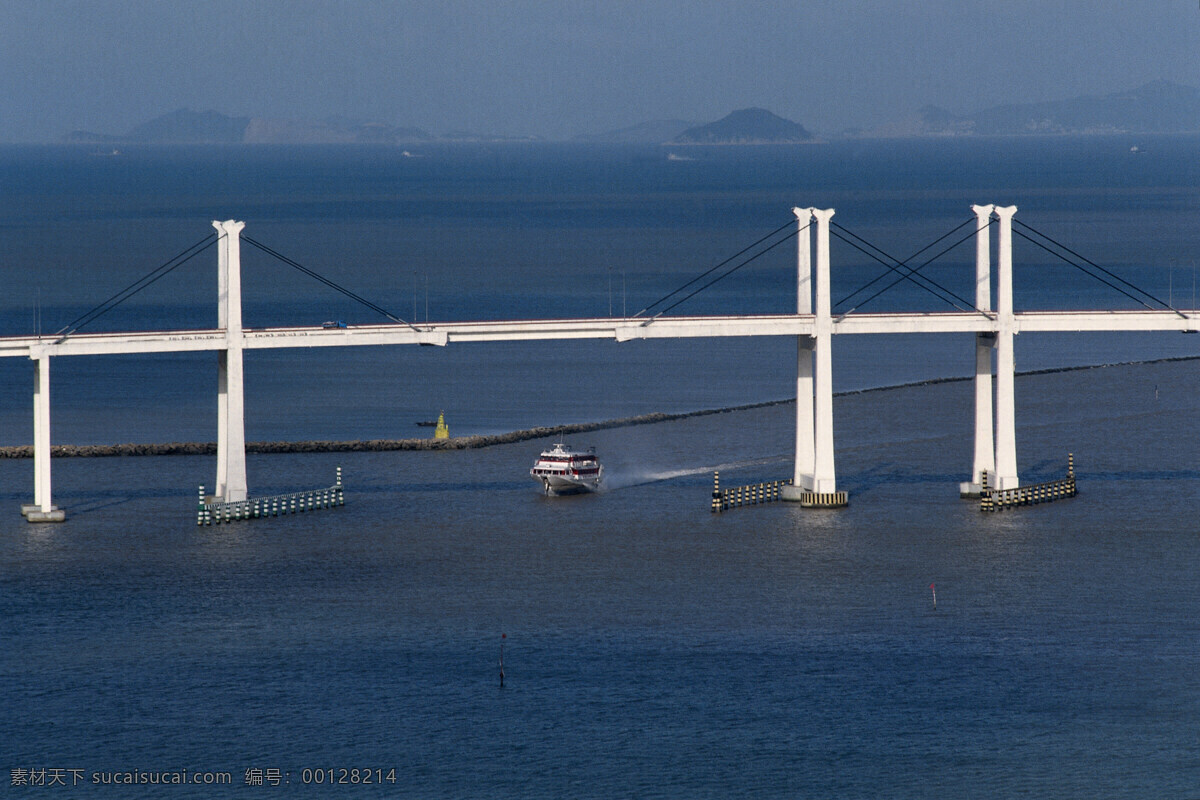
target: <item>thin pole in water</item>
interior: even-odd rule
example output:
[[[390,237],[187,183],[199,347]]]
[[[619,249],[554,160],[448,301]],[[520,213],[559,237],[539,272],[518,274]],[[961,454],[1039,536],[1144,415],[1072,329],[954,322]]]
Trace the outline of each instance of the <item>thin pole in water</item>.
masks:
[[[933,609],[936,610],[937,604],[936,591],[935,584],[931,582],[930,587],[932,593]]]
[[[502,633],[502,638],[500,650],[500,688],[504,687],[505,674],[504,669],[504,641],[506,637],[506,634]]]

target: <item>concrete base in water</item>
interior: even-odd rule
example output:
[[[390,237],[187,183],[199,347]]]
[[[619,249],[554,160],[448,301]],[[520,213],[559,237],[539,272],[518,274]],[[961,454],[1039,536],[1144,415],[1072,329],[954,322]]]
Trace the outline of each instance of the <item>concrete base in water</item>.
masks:
[[[61,522],[65,521],[65,512],[60,509],[56,506],[52,506],[50,511],[46,512],[42,511],[40,506],[33,504],[23,504],[21,507],[21,513],[30,523],[47,522]]]
[[[981,484],[969,482],[960,482],[960,498],[965,499],[980,499],[982,489]]]
[[[792,485],[781,487],[780,496],[782,500],[800,503],[801,507],[810,508],[840,508],[848,505],[848,492],[816,492]]]
[[[802,502],[804,496],[810,494],[810,490],[804,488],[799,486],[791,485],[781,487],[780,496],[782,500],[794,502]]]

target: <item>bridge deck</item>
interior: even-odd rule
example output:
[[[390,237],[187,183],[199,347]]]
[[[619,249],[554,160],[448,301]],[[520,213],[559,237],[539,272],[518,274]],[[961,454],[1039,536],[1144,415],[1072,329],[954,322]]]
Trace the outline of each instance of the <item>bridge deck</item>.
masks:
[[[330,328],[311,326],[244,329],[242,345],[246,349],[417,344],[438,345],[461,342],[585,339],[628,341],[635,339],[813,335],[814,315],[786,315],[660,317],[652,321],[624,318],[442,322],[410,326],[391,323]],[[227,339],[222,329],[103,333],[76,333],[65,339],[32,336],[0,337],[0,357],[28,357],[35,352],[55,356],[225,350]],[[1014,314],[1016,332],[1157,331],[1200,331],[1200,311],[1137,311],[1039,311]],[[994,314],[952,312],[855,314],[833,319],[833,334],[978,333],[998,330]]]

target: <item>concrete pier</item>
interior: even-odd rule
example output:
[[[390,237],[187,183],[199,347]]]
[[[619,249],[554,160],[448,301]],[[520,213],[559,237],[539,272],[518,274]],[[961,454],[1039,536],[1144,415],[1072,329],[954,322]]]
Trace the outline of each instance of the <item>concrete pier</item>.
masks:
[[[248,492],[245,463],[243,353],[244,343],[240,267],[240,233],[245,227],[245,222],[226,220],[211,223],[218,233],[218,327],[224,339],[218,351],[218,410],[216,496],[225,502],[245,501]],[[39,336],[36,344],[29,347],[29,357],[35,364],[34,411],[34,503],[21,505],[21,512],[29,522],[62,522],[66,514],[52,503],[51,482],[50,394],[50,355],[53,349],[64,344],[71,338],[69,334],[56,341],[43,343]]]
[[[51,443],[50,426],[50,358],[44,349],[31,350],[30,356],[35,365],[33,409],[34,431],[34,503],[21,505],[21,512],[29,522],[61,522],[65,520],[65,513],[52,503]]]
[[[1016,206],[994,208],[999,223],[998,246],[996,361],[996,421],[995,490],[1016,489],[1019,485],[1016,450],[1015,421],[1015,372],[1014,339],[1017,330],[1013,302],[1012,231],[1012,219],[1017,211]]]
[[[972,206],[977,218],[976,237],[976,309],[995,320],[993,330],[976,333],[974,455],[971,479],[960,484],[960,497],[977,499],[985,489],[983,475],[987,474],[991,491],[1015,490],[1020,484],[1017,466],[1015,424],[1015,375],[1014,338],[1019,329],[1013,304],[1012,220],[1017,210],[1016,206]],[[991,313],[991,292],[989,219],[994,213],[998,228],[996,297],[997,311]],[[994,403],[993,398],[993,354],[995,362]]]
[[[979,498],[982,486],[982,476],[986,473],[995,474],[995,461],[993,395],[993,360],[996,338],[993,332],[976,333],[976,351],[974,384],[975,394],[974,456],[970,481],[960,484],[960,496],[967,498]],[[990,255],[990,230],[993,205],[973,205],[972,210],[976,216],[976,308],[983,313],[992,309]]]
[[[830,266],[830,222],[835,210],[804,209],[794,208],[799,227],[797,270],[797,316],[813,314],[812,335],[798,337],[796,436],[796,458],[792,485],[781,487],[780,498],[809,506],[814,496],[825,498],[840,497],[846,493],[837,493],[833,437],[832,334]],[[809,238],[808,232],[814,219],[817,225],[815,282],[810,280]]]
[[[225,347],[218,352],[218,428],[215,496],[226,502],[245,501],[248,492],[245,461],[243,354],[243,334],[240,265],[240,232],[246,227],[244,222],[227,220],[212,223],[218,234],[218,326],[225,334]]]
[[[796,396],[796,429],[792,486],[784,490],[786,499],[792,499],[788,494],[798,495],[805,490],[811,490],[815,454],[813,384],[815,338],[810,335],[797,336]],[[811,315],[813,311],[813,288],[811,278],[811,236],[812,208],[792,208],[797,221],[797,315]]]

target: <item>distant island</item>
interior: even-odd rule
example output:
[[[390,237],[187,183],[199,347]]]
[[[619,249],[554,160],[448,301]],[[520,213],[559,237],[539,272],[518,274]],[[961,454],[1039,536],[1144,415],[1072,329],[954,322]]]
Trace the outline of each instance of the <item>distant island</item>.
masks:
[[[812,141],[812,135],[800,125],[764,109],[752,108],[735,111],[718,121],[706,124],[679,120],[664,120],[650,121],[600,134],[581,135],[574,138],[576,142],[684,145],[782,144]]]
[[[845,130],[823,138],[870,138],[944,136],[1003,136],[1061,134],[1168,133],[1200,132],[1200,90],[1164,81],[1156,81],[1128,91],[1037,103],[1001,105],[970,113],[957,113],[929,104],[904,118],[871,128]],[[316,121],[268,119],[180,109],[140,124],[121,136],[74,130],[65,137],[66,142],[111,146],[125,144],[383,144],[407,146],[442,142],[543,142],[538,136],[499,136],[460,131],[436,135],[416,127],[397,126],[381,122],[332,117]],[[761,108],[738,109],[719,120],[704,124],[675,119],[649,121],[602,133],[575,136],[573,142],[671,145],[730,145],[811,143],[819,140],[804,126]]]
[[[760,107],[735,111],[718,121],[688,129],[671,139],[666,144],[677,145],[788,144],[812,141],[813,137],[802,125],[778,116]]]
[[[459,131],[437,137],[417,127],[398,127],[379,122],[332,117],[317,121],[304,121],[228,116],[212,110],[198,112],[188,109],[179,109],[141,124],[122,135],[99,134],[87,131],[73,131],[65,137],[66,142],[109,145],[120,144],[383,144],[406,145],[442,141],[537,141],[536,137],[514,137],[492,136]]]

